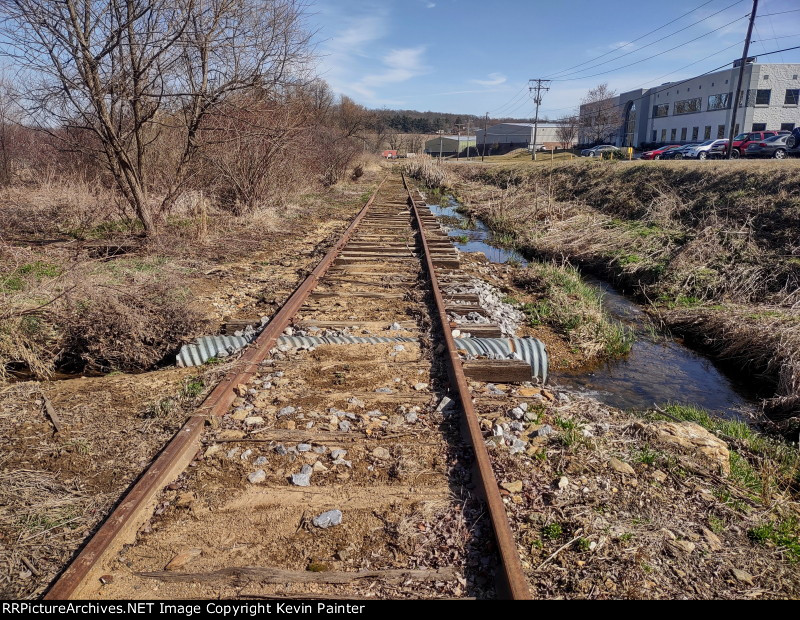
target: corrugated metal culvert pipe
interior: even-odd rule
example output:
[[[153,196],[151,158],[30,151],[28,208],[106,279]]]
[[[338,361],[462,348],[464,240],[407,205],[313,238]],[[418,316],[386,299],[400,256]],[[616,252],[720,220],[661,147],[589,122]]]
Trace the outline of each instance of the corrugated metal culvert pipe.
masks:
[[[533,376],[545,384],[548,376],[548,358],[546,347],[542,341],[532,338],[456,338],[455,342],[458,349],[463,350],[474,357],[488,357],[492,359],[515,359],[527,361],[531,366]],[[213,336],[197,338],[196,342],[183,347],[177,357],[177,365],[181,367],[199,366],[213,357],[227,357],[244,347],[255,337],[255,333],[249,333],[242,336]],[[371,337],[337,336],[316,337],[304,336],[283,336],[278,339],[277,346],[288,346],[292,348],[308,348],[326,345],[347,344],[397,344],[418,342],[416,338],[396,337]]]

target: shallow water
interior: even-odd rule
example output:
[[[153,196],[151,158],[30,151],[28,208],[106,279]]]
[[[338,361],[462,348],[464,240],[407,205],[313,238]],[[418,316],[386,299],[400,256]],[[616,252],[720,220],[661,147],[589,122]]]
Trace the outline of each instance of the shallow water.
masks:
[[[648,315],[636,304],[615,290],[609,283],[585,276],[587,283],[600,289],[604,295],[604,305],[610,314],[633,330],[637,337],[630,353],[623,358],[606,362],[595,367],[551,374],[550,382],[591,396],[611,406],[626,409],[649,409],[655,404],[671,402],[692,404],[729,418],[746,417],[747,412],[755,410],[759,395],[743,383],[725,374],[713,361],[671,337],[656,333],[651,327]],[[455,241],[456,246],[463,252],[483,252],[492,263],[514,262],[524,265],[528,264],[524,257],[516,251],[503,248],[493,241],[493,234],[483,222],[468,219],[457,211],[460,205],[453,198],[448,198],[448,206],[430,205],[431,210],[449,229],[450,237],[468,237],[468,242]]]

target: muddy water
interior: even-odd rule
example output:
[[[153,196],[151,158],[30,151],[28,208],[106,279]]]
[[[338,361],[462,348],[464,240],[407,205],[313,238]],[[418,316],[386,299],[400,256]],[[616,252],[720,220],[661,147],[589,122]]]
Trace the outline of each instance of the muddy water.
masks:
[[[582,392],[612,406],[625,409],[646,409],[658,404],[672,402],[696,405],[726,417],[746,417],[747,413],[754,410],[758,401],[758,394],[727,375],[711,360],[685,346],[681,342],[653,329],[648,316],[639,306],[619,293],[608,283],[586,277],[587,283],[603,291],[605,307],[611,315],[634,331],[637,337],[631,351],[626,357],[606,362],[596,366],[567,372],[555,372],[551,374],[551,383]],[[449,196],[446,205],[429,205],[432,211],[449,230],[449,236],[459,238],[455,243],[462,252],[483,252],[491,262],[527,264],[525,258],[518,252],[501,247],[483,222],[468,219],[458,212],[459,204]]]

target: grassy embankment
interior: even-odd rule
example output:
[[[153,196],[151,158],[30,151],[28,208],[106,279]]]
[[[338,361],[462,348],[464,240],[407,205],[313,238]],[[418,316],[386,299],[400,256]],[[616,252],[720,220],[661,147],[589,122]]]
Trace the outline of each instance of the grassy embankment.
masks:
[[[800,207],[799,162],[722,162],[706,164],[653,162],[624,163],[581,161],[553,166],[511,165],[458,167],[442,182],[457,193],[467,209],[523,251],[548,261],[567,262],[610,279],[645,302],[676,333],[700,345],[759,380],[774,384],[774,397],[765,401],[766,412],[781,420],[800,413]]]
[[[599,359],[619,357],[630,351],[634,338],[631,330],[608,315],[603,306],[602,295],[595,287],[587,285],[576,268],[572,264],[547,261],[531,261],[526,269],[514,273],[513,284],[529,294],[529,300],[521,301],[516,298],[506,300],[517,305],[526,314],[531,327],[545,325],[552,329],[564,339],[573,352],[586,362],[592,362]],[[445,193],[453,187],[455,178],[450,167],[439,165],[431,160],[420,160],[406,165],[408,172],[428,187],[431,200],[442,200],[444,205],[448,202]],[[511,247],[516,246],[516,238],[512,231],[497,231],[494,239]]]

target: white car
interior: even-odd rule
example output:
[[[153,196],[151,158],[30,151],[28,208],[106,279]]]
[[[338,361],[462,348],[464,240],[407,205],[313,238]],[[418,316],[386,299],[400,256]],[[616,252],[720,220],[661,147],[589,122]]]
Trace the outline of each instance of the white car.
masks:
[[[704,160],[723,156],[726,150],[728,139],[715,139],[706,141],[692,148],[686,150],[683,154],[683,158],[688,159],[693,159]]]

